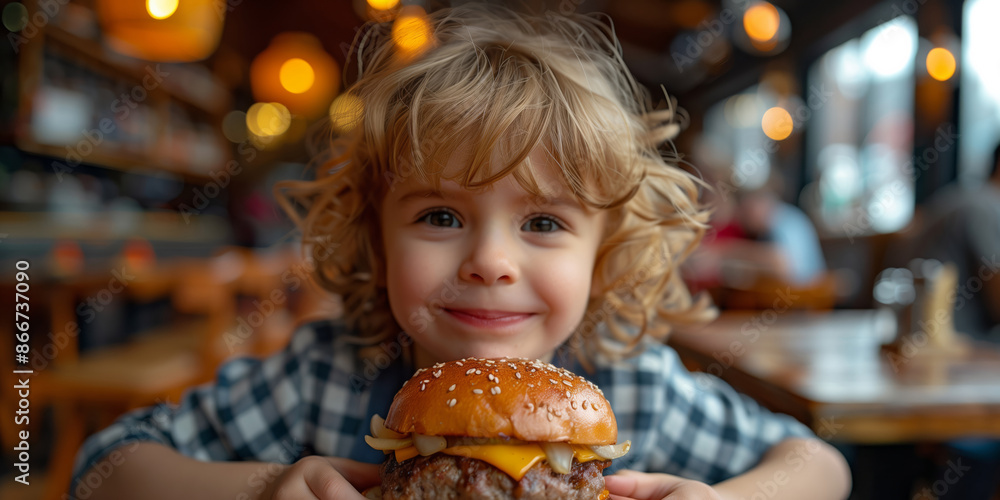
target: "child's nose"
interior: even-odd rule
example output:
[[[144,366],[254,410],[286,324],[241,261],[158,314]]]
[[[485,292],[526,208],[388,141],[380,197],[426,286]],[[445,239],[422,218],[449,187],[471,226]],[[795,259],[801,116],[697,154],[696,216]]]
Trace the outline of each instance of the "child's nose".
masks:
[[[460,279],[470,282],[491,285],[498,282],[515,283],[519,278],[519,271],[513,249],[502,235],[483,236],[476,242],[459,268]]]

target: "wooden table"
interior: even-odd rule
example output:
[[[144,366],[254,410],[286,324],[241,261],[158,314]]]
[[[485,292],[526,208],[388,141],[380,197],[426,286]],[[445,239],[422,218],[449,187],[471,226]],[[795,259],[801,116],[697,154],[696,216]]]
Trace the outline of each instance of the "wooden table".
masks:
[[[961,437],[988,436],[1000,439],[1000,345],[969,342],[969,348],[961,353],[886,351],[879,347],[893,338],[896,324],[891,314],[867,310],[844,310],[828,312],[786,312],[766,311],[724,312],[718,320],[704,327],[684,329],[673,333],[669,341],[689,366],[720,376],[730,384],[775,411],[787,413],[810,425],[819,436],[828,440],[864,444],[877,444],[944,440]]]

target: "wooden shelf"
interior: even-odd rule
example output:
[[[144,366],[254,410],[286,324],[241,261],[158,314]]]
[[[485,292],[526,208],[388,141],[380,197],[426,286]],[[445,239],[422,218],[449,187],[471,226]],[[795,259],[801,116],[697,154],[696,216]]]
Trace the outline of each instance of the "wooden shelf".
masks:
[[[85,215],[77,213],[63,214],[52,212],[0,212],[0,225],[12,238],[10,243],[32,239],[72,239],[82,241],[111,241],[129,238],[141,238],[152,241],[225,244],[230,230],[227,221],[220,217],[207,215],[193,215],[185,219],[179,212],[137,212],[133,214],[138,220],[126,227],[117,226],[115,219],[103,211]]]
[[[14,143],[24,151],[65,159],[52,167],[64,173],[71,173],[77,162],[125,171],[151,169],[164,170],[197,184],[210,180],[210,173],[222,170],[233,156],[233,148],[221,133],[222,116],[231,108],[228,90],[204,68],[198,65],[148,62],[117,54],[95,39],[81,37],[51,22],[22,47],[19,64],[20,96]],[[90,121],[83,130],[96,131],[106,127],[113,132],[101,135],[99,141],[90,141],[82,135],[76,139],[44,137],[38,128],[37,99],[43,89],[70,95],[77,93],[94,105]],[[128,94],[142,97],[128,102]],[[49,111],[47,120],[51,120],[56,111]],[[87,154],[77,154],[82,148]]]

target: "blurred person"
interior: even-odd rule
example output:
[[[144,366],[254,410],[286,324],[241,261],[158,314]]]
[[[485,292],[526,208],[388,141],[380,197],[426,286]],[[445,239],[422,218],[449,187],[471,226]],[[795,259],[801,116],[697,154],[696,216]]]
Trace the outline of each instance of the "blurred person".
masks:
[[[926,258],[953,263],[957,266],[959,288],[956,293],[954,311],[954,325],[956,330],[977,339],[1000,343],[1000,143],[994,151],[989,177],[979,186],[967,188],[955,183],[946,186],[928,200],[923,209],[922,223],[916,231],[914,242],[910,247],[909,258]]]
[[[357,132],[342,137],[345,155],[328,164],[317,181],[286,183],[286,209],[298,201],[306,214],[290,208],[317,265],[313,278],[343,299],[344,316],[300,328],[285,351],[263,360],[238,359],[220,368],[217,382],[190,390],[176,407],[162,405],[133,412],[88,440],[79,454],[73,487],[86,487],[96,473],[103,482],[87,498],[362,498],[357,490],[378,483],[377,465],[386,455],[364,443],[371,417],[387,410],[397,390],[418,369],[466,357],[521,357],[555,361],[600,383],[618,418],[620,433],[636,443],[626,459],[613,465],[630,471],[605,477],[612,498],[717,500],[753,496],[780,474],[785,479],[768,498],[833,500],[846,497],[851,481],[842,456],[792,417],[772,413],[715,377],[687,372],[674,351],[663,342],[673,324],[705,321],[715,314],[707,302],[691,296],[675,269],[702,237],[707,214],[698,200],[697,182],[657,151],[676,132],[673,110],[652,110],[649,95],[632,79],[611,26],[601,16],[522,15],[502,8],[466,5],[429,14],[434,42],[427,52],[407,59],[392,42],[390,22],[372,26],[359,50],[365,70],[348,91],[365,103]],[[787,457],[805,450],[810,456],[787,475]],[[108,455],[120,450],[125,459],[110,467]]]
[[[909,258],[926,258],[955,263],[959,273],[953,313],[955,330],[977,340],[1000,343],[1000,142],[994,149],[989,176],[981,185],[971,188],[962,187],[956,182],[944,187],[925,204],[922,220],[910,249]],[[994,497],[1000,483],[1000,440],[971,438],[948,442],[938,468],[930,482],[944,480],[948,487],[939,499],[987,500]],[[957,464],[961,465],[961,479],[957,481],[945,480],[955,477]]]
[[[702,246],[695,252],[686,270],[687,277],[701,286],[728,286],[741,282],[753,282],[755,276],[766,276],[775,280],[797,286],[809,285],[826,271],[826,265],[816,230],[810,219],[801,209],[780,199],[778,193],[779,180],[773,180],[760,188],[729,193],[716,188],[711,232]]]

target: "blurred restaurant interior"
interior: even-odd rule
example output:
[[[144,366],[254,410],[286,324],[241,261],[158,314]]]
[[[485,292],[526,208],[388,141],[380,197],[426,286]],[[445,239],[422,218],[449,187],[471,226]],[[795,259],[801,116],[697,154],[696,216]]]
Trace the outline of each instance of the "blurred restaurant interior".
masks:
[[[993,280],[1000,243],[1000,174],[992,175],[1000,130],[1000,0],[768,0],[527,0],[510,4],[518,8],[605,13],[612,19],[633,75],[664,105],[664,94],[674,97],[690,122],[674,142],[687,167],[713,188],[704,195],[715,208],[712,228],[683,270],[690,287],[710,293],[722,311],[720,319],[705,327],[677,329],[670,340],[690,368],[715,374],[770,408],[790,413],[842,450],[852,466],[855,499],[1000,498],[1000,280]],[[278,180],[312,178],[325,138],[353,127],[359,104],[342,90],[351,79],[351,43],[367,21],[380,20],[420,28],[421,14],[449,5],[448,0],[25,0],[3,3],[0,69],[0,264],[4,318],[0,332],[0,369],[6,382],[15,367],[14,294],[20,290],[17,261],[30,263],[31,349],[31,485],[15,483],[19,426],[9,425],[20,400],[7,381],[0,395],[4,470],[1,498],[61,498],[82,440],[128,409],[176,399],[186,387],[211,380],[216,366],[231,356],[265,356],[283,347],[298,323],[339,314],[339,301],[309,282],[312,263],[303,259],[295,226],[272,195]]]

